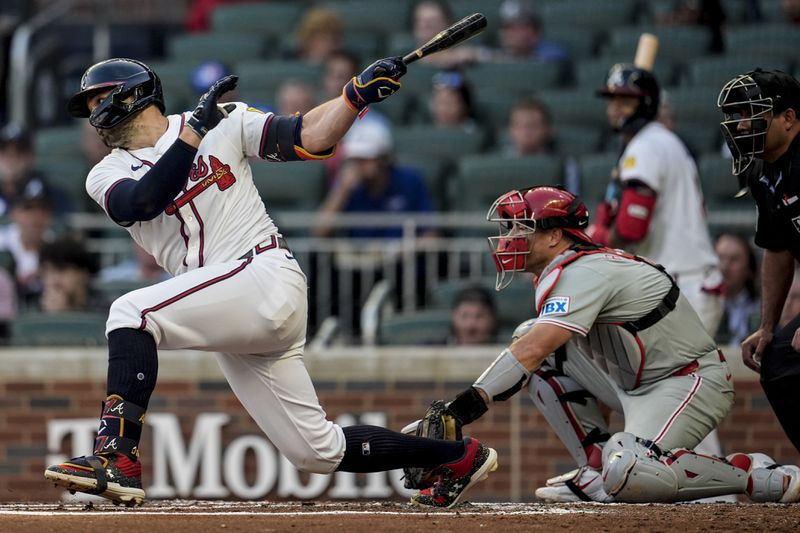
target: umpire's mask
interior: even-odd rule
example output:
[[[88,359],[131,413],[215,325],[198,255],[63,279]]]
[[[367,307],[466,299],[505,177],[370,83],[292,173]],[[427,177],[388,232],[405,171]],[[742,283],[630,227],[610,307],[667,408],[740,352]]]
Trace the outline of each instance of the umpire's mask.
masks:
[[[720,124],[723,136],[733,156],[732,173],[738,175],[745,171],[756,157],[764,153],[766,134],[769,122],[767,117],[773,112],[773,98],[762,96],[762,90],[753,78],[751,72],[737,77],[726,83],[719,94],[717,104],[724,114],[724,119]]]

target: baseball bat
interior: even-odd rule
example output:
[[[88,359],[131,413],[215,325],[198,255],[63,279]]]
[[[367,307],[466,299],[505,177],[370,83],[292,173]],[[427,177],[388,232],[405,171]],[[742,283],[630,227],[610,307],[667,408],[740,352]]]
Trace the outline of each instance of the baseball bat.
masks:
[[[638,68],[652,72],[656,55],[658,50],[659,42],[657,36],[649,33],[642,33],[639,39],[634,61],[634,65]]]
[[[404,56],[402,60],[407,65],[431,54],[442,51],[457,45],[474,36],[482,32],[487,27],[487,21],[485,16],[480,13],[474,13],[453,24],[444,30],[440,32],[429,41],[412,52]]]

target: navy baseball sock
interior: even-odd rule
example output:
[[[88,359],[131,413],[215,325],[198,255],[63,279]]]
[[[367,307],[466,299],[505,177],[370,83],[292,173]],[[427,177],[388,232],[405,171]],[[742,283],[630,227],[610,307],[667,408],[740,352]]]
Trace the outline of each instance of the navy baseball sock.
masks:
[[[342,428],[346,439],[346,448],[344,457],[336,470],[348,472],[375,472],[407,467],[430,468],[457,460],[465,454],[464,441],[448,441],[423,438],[395,432],[379,426],[360,425]]]
[[[157,348],[153,337],[148,333],[141,330],[129,328],[123,328],[111,331],[108,335],[109,353],[109,362],[107,382],[107,394],[119,396],[125,400],[146,410],[152,393],[156,384],[158,368]]]

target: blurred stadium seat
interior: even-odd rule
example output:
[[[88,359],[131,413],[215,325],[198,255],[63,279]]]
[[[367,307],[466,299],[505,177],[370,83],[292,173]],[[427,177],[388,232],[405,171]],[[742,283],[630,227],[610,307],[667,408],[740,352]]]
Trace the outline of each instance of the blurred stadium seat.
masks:
[[[325,170],[322,162],[304,161],[298,162],[275,163],[271,162],[254,162],[251,166],[255,185],[264,200],[267,210],[313,211],[317,209],[325,194]]]
[[[382,345],[445,344],[450,332],[451,314],[450,310],[436,310],[417,311],[410,313],[395,315],[381,320],[378,336],[378,343]]]
[[[718,92],[724,84],[736,76],[747,72],[757,67],[776,69],[788,71],[790,64],[786,61],[775,60],[765,62],[764,57],[750,56],[731,56],[700,58],[691,61],[688,65],[686,78],[688,85],[699,87],[707,87]]]
[[[603,132],[600,128],[594,127],[575,125],[562,125],[554,128],[555,147],[558,153],[563,156],[579,156],[597,152],[602,148]]]
[[[635,50],[627,54],[586,59],[576,62],[574,70],[575,85],[588,97],[595,97],[595,91],[606,84],[609,71],[615,63],[632,63]],[[672,61],[658,57],[655,63],[654,72],[659,84],[663,87],[671,86],[674,79],[674,66]]]
[[[430,126],[408,126],[394,128],[393,134],[395,147],[395,151],[399,153],[436,156],[451,159],[459,158],[463,154],[472,154],[480,151],[485,141],[483,133],[479,130],[468,131],[458,128],[437,128]]]
[[[580,195],[589,209],[593,212],[595,206],[605,198],[606,187],[611,179],[613,169],[617,163],[620,156],[616,153],[609,152],[582,156],[579,161],[580,179]]]
[[[637,46],[640,35],[644,32],[648,32],[657,36],[659,41],[656,64],[663,60],[684,61],[688,58],[703,56],[708,53],[711,41],[711,35],[707,29],[697,26],[635,27],[616,27],[612,33],[608,43],[603,50],[603,56],[630,57],[632,62]]]
[[[348,32],[354,32],[359,34],[364,31],[377,31],[385,34],[395,31],[399,28],[406,27],[406,23],[409,19],[409,4],[403,1],[379,2],[372,0],[337,0],[322,3],[320,7],[330,9],[340,15],[344,21]]]
[[[213,59],[228,63],[261,57],[268,48],[265,36],[257,36],[247,33],[235,33],[231,32],[213,33],[176,35],[168,41],[168,54],[170,58],[186,62],[200,62]]]
[[[593,93],[582,89],[573,89],[571,90],[553,90],[540,92],[536,95],[547,105],[556,128],[566,125],[588,126],[592,127],[607,128],[607,122],[605,110],[606,105],[603,99],[595,97]]]
[[[283,83],[289,80],[304,82],[316,87],[320,82],[322,73],[321,66],[293,61],[274,60],[260,61],[247,60],[235,63],[234,70],[239,76],[239,87],[241,91],[272,93]]]
[[[294,28],[300,19],[304,6],[301,2],[271,2],[267,3],[248,3],[228,5],[220,5],[213,10],[212,17],[212,30],[216,32],[238,33],[243,32],[255,33],[261,36],[265,35],[275,37],[284,35],[288,28]]]
[[[561,66],[553,62],[530,61],[522,62],[484,63],[472,66],[466,69],[466,75],[477,93],[488,88],[495,90],[505,90],[509,92],[510,96],[538,90],[556,87],[561,75]]]
[[[730,209],[747,207],[750,203],[749,199],[742,200],[734,197],[739,189],[736,177],[733,176],[731,159],[717,155],[709,154],[701,157],[698,163],[698,168],[705,202],[708,209]]]
[[[792,62],[796,61],[797,51],[800,47],[800,27],[787,24],[775,24],[767,25],[759,25],[731,27],[726,37],[726,51],[728,56],[756,56],[767,59],[771,62],[782,61]]]
[[[509,190],[538,185],[552,185],[561,183],[562,167],[560,157],[544,155],[513,158],[500,155],[476,155],[463,157],[459,162],[458,178],[449,182],[451,187],[449,191],[450,203],[454,210],[469,211],[486,211],[496,198]]]
[[[37,131],[33,138],[34,144],[34,152],[37,157],[57,158],[61,156],[80,156],[81,152],[81,139],[82,133],[80,124],[46,128]]]
[[[613,28],[615,32],[617,27],[633,22],[637,0],[616,0],[612,2],[599,2],[595,0],[562,0],[555,2],[547,2],[541,7],[540,11],[543,27],[571,27],[578,31],[590,31],[595,30],[608,31]]]
[[[107,317],[105,313],[76,313],[24,313],[13,319],[10,323],[11,338],[10,343],[17,346],[23,345],[40,346],[97,346],[106,344],[105,327]]]

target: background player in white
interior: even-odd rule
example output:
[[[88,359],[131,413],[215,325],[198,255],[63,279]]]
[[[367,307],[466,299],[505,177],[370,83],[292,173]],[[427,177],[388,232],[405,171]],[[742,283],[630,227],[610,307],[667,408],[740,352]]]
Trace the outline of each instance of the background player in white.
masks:
[[[606,85],[598,91],[599,95],[608,99],[607,114],[609,125],[622,136],[622,151],[604,202],[600,204],[588,233],[598,242],[634,252],[664,266],[673,277],[710,334],[714,336],[724,313],[724,300],[722,296],[722,278],[709,233],[697,166],[685,145],[674,133],[656,120],[660,99],[659,85],[651,72],[626,64],[616,64],[610,69]],[[718,455],[722,453],[715,429],[701,444],[698,451]]]
[[[488,218],[501,224],[500,236],[489,238],[498,272],[498,288],[508,285],[515,272],[522,271],[536,275],[535,302],[539,317],[519,327],[513,342],[473,384],[446,407],[458,425],[470,423],[485,413],[493,402],[506,400],[530,382],[530,396],[582,468],[535,491],[538,497],[554,501],[583,500],[633,502],[671,502],[732,493],[747,493],[755,501],[794,502],[800,500],[800,467],[778,466],[763,454],[734,454],[726,460],[689,452],[727,413],[734,399],[727,365],[687,300],[662,267],[633,255],[594,244],[585,232],[589,215],[583,203],[565,189],[541,186],[503,194],[491,207]],[[610,436],[596,400],[624,413],[625,430]]]
[[[255,110],[242,103],[217,104],[218,97],[236,86],[237,78],[229,75],[212,85],[193,112],[165,117],[161,84],[156,74],[140,61],[114,58],[91,66],[82,77],[81,90],[69,102],[72,115],[86,117],[113,151],[91,170],[85,185],[91,197],[174,277],[168,280],[130,293],[112,303],[107,326],[109,349],[108,389],[93,453],[47,468],[44,477],[66,488],[96,494],[127,505],[143,502],[138,446],[143,418],[157,378],[157,349],[196,349],[214,352],[231,388],[272,443],[300,470],[325,474],[333,471],[370,472],[424,464],[438,467],[439,477],[429,492],[445,494],[426,503],[443,507],[455,505],[469,487],[496,468],[496,452],[472,439],[449,443],[407,436],[369,425],[341,428],[326,419],[302,359],[307,319],[307,280],[269,216],[255,187],[247,159],[256,157],[275,162],[328,157],[362,109],[395,93],[406,67],[398,57],[375,62],[344,86],[342,97],[327,102],[302,115],[280,116]]]

